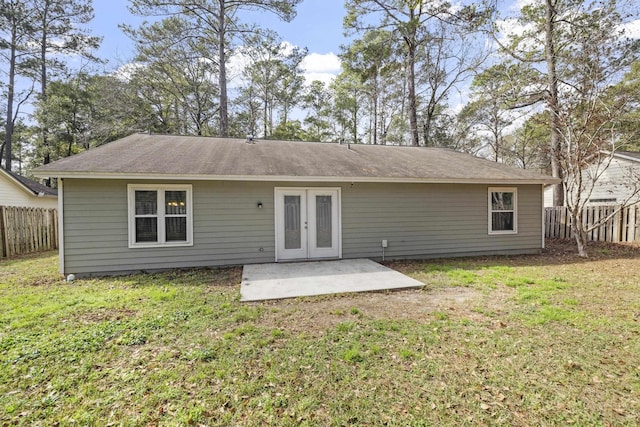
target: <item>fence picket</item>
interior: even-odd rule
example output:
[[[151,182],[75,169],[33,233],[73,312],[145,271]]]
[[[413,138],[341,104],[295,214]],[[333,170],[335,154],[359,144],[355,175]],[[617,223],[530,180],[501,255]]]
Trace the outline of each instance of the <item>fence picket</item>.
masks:
[[[640,240],[640,226],[637,222],[640,218],[640,206],[635,205],[618,211],[609,219],[588,233],[587,238],[591,241],[630,242]],[[545,237],[567,239],[573,237],[571,226],[571,217],[567,207],[547,207],[545,210]],[[613,213],[620,206],[612,205],[604,205],[600,206],[589,206],[584,208],[583,215],[583,223],[588,227],[590,227]]]
[[[58,244],[57,209],[32,208],[4,206],[0,206],[0,256],[5,257],[32,252],[57,249]]]

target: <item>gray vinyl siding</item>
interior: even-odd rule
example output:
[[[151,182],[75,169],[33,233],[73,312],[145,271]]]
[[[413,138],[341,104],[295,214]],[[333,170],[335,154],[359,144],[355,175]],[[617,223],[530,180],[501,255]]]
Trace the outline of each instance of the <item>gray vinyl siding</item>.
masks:
[[[246,263],[272,262],[275,257],[273,206],[273,185],[206,181],[193,182],[193,246],[182,247],[128,248],[127,184],[155,183],[162,184],[184,184],[180,182],[107,180],[80,180],[64,179],[64,240],[65,272],[77,274],[123,272],[204,266],[230,265]],[[262,209],[257,208],[258,200],[264,204]]]
[[[542,247],[541,227],[542,217],[542,187],[538,185],[518,186],[518,233],[506,235],[488,235],[488,185],[357,184],[350,192],[343,192],[342,198],[343,214],[343,258],[363,257],[378,259],[382,257],[381,241],[385,239],[389,242],[384,254],[387,259],[413,258],[483,254],[535,252]]]
[[[487,185],[346,183],[342,184],[199,181],[189,182],[193,187],[193,247],[128,248],[127,184],[155,183],[160,184],[182,184],[187,182],[112,180],[83,180],[66,178],[64,182],[64,257],[65,273],[90,274],[123,273],[132,271],[274,262],[275,258],[274,187],[341,187],[342,240],[343,258],[367,258],[380,259],[382,255],[381,240],[387,239],[386,259],[469,255],[485,253],[525,253],[538,251],[542,246],[542,185],[518,186],[518,233],[514,235],[488,235]],[[264,205],[261,210],[256,207],[259,201]]]

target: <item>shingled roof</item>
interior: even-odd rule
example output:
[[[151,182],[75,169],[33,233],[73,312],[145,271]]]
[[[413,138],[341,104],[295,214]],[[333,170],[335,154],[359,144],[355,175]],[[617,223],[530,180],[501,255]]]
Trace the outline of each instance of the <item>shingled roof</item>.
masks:
[[[24,190],[29,193],[35,196],[41,195],[57,197],[57,190],[46,186],[42,184],[3,168],[0,168],[0,172],[4,173]]]
[[[240,139],[184,136],[135,134],[91,150],[42,166],[34,171],[35,175],[43,177],[194,179],[223,180],[302,181],[403,182],[464,183],[525,183],[546,184],[558,182],[553,178],[528,170],[516,168],[446,149],[414,147],[260,140],[248,141]]]

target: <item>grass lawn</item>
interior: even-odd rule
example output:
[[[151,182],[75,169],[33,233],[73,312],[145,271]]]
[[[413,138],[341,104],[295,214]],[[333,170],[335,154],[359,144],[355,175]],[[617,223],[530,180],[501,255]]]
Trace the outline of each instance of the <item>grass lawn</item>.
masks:
[[[0,261],[0,425],[56,426],[99,425],[149,426],[370,425],[494,425],[517,426],[550,425],[640,425],[640,246],[590,245],[591,260],[578,259],[571,244],[552,241],[542,255],[386,263],[426,284],[422,290],[331,296],[246,304],[239,302],[240,268],[194,270],[64,282],[57,272],[57,256],[52,253]]]

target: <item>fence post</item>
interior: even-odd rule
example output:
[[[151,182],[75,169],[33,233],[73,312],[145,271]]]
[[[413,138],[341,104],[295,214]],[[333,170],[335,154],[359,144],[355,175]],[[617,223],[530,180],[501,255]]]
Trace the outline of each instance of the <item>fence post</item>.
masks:
[[[629,231],[629,218],[630,208],[628,207],[623,208],[621,214],[621,241],[625,242],[629,241],[628,237]]]
[[[3,258],[8,257],[7,236],[6,218],[5,211],[5,207],[0,205],[0,254]]]
[[[52,222],[53,230],[53,243],[52,245],[54,249],[59,249],[59,235],[60,231],[58,227],[58,213],[56,209],[52,209],[52,218],[53,224]]]
[[[638,217],[637,213],[638,213],[637,209],[639,208],[635,205],[634,205],[629,208],[629,212],[631,213],[629,223],[629,241],[634,242],[638,239],[638,229],[636,223]]]

